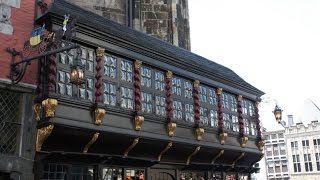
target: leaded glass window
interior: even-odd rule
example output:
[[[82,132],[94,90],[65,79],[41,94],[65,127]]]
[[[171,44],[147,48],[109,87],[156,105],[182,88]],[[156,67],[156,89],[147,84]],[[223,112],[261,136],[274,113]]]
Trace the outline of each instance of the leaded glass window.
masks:
[[[121,87],[120,90],[121,99],[120,102],[122,108],[130,109],[133,110],[134,106],[133,98],[134,100],[133,93],[133,89],[125,87]]]
[[[209,88],[208,91],[209,89],[209,94],[208,92],[209,97],[209,101],[210,105],[217,105],[217,98],[216,93],[214,89]]]
[[[160,91],[164,91],[165,89],[165,78],[164,73],[157,71],[155,71],[155,89]]]
[[[142,112],[148,113],[152,113],[152,95],[151,93],[147,93],[143,92],[141,93],[142,109],[141,108]]]
[[[208,101],[210,105],[217,105],[217,99],[216,94],[214,89],[203,86],[199,86],[199,96],[200,102],[207,103]]]
[[[231,118],[232,116],[228,114],[224,113],[223,114],[223,121],[225,129],[230,130],[231,128]]]
[[[243,120],[244,124],[244,132],[245,134],[249,134],[250,132],[250,123],[248,119],[244,118]]]
[[[208,109],[203,107],[200,107],[200,122],[204,125],[208,125],[209,124],[208,115]]]
[[[71,169],[71,174],[72,178],[70,179],[75,180],[92,180],[94,179],[93,168],[94,167],[78,166],[73,166]]]
[[[200,102],[206,103],[207,101],[207,88],[203,86],[199,86],[199,98]]]
[[[43,176],[42,180],[54,180],[56,179],[67,180],[68,169],[69,169],[68,165],[60,164],[45,164],[44,167],[43,172]]]
[[[232,131],[239,132],[239,126],[238,117],[234,115],[232,115]]]
[[[172,80],[172,94],[173,94],[181,96],[182,94],[182,89],[181,85],[182,87],[181,79],[176,77],[173,77]]]
[[[93,89],[94,85],[93,87],[94,82],[92,78],[86,78],[86,83],[80,86],[79,89],[79,97],[82,99],[84,99],[88,100],[93,101]]]
[[[194,106],[191,104],[185,104],[185,117],[186,115],[185,119],[188,123],[189,122],[193,123],[194,121]]]
[[[250,116],[253,116],[254,114],[254,106],[253,102],[245,99],[244,98],[242,102],[243,110],[243,114]]]
[[[94,62],[93,64],[94,58],[94,54],[93,50],[81,47],[81,61],[83,65],[85,65],[87,71],[93,72],[94,70]],[[75,53],[74,55],[76,55]]]
[[[193,95],[193,87],[191,82],[187,81],[185,81],[184,84],[184,97],[190,99],[192,99]]]
[[[133,80],[133,66],[131,62],[121,60],[121,80],[127,82],[132,82]]]
[[[70,82],[70,74],[68,72],[62,71],[59,70],[58,73],[58,93],[64,95],[72,96],[72,84]]]
[[[182,102],[180,101],[173,101],[173,119],[180,119],[178,120],[182,119]]]
[[[141,68],[141,85],[146,87],[151,88],[152,83],[150,82],[152,82],[151,79],[151,69],[147,67],[143,66]]]
[[[161,116],[166,116],[166,98],[161,96],[156,96],[155,101],[156,99],[156,115]]]
[[[104,75],[111,78],[115,79],[117,75],[117,59],[114,57],[109,55],[105,55],[104,58]]]
[[[253,123],[251,123],[251,135],[256,135],[256,125]]]
[[[237,112],[237,102],[235,96],[228,93],[224,93],[226,92],[222,93],[222,102],[223,108],[227,109],[234,112]]]
[[[218,127],[218,114],[216,110],[210,110],[210,126],[213,127]]]
[[[116,98],[117,100],[116,91],[116,85],[105,82],[104,85],[104,104],[115,106],[116,104]]]

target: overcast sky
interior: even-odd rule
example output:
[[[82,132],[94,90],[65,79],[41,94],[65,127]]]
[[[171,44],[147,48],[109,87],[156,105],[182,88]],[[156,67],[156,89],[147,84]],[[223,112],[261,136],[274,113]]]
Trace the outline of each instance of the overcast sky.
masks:
[[[268,130],[274,127],[275,121],[272,112],[276,102],[271,99],[276,100],[283,110],[284,120],[288,114],[293,114],[295,122],[307,122],[318,119],[320,122],[320,111],[313,106],[309,99],[313,100],[320,108],[320,0],[189,0],[189,11],[191,38],[191,51],[202,56],[214,61],[231,69],[249,83],[266,93],[263,98],[269,97],[270,101],[261,103],[260,113],[263,124]]]

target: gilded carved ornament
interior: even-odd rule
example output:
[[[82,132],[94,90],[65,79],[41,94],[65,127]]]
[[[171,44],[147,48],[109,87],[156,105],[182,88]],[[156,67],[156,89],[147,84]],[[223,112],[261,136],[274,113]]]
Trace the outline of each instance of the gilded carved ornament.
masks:
[[[142,61],[138,60],[135,60],[134,64],[135,68],[140,69],[142,64]]]
[[[166,147],[162,150],[158,156],[158,161],[161,161],[161,159],[164,153],[168,151],[172,146],[173,143],[171,142],[169,142]]]
[[[54,127],[54,125],[52,124],[50,125],[49,125],[45,127],[43,127],[37,130],[36,148],[36,150],[37,152],[41,151],[42,146],[44,142],[49,136],[51,134]]]
[[[238,95],[237,97],[237,101],[242,101],[243,98],[242,95]]]
[[[169,69],[166,73],[166,78],[172,78],[173,74],[171,70],[170,72]]]
[[[135,116],[134,120],[135,128],[136,131],[140,131],[142,127],[142,125],[144,121],[144,117],[142,116],[137,116],[139,115]]]
[[[198,153],[200,151],[201,147],[202,146],[200,146],[196,147],[196,148],[193,153],[192,153],[188,156],[186,164],[189,165],[192,157]]]
[[[195,87],[199,87],[200,82],[197,80],[196,79],[193,83],[194,88]]]
[[[42,106],[41,103],[37,103],[35,104],[34,104],[33,108],[35,116],[36,121],[39,121],[40,119]]]
[[[168,136],[172,137],[173,136],[177,126],[177,124],[173,122],[170,122],[170,124],[169,122],[167,126]]]
[[[204,129],[205,128],[196,128],[195,132],[196,138],[198,141],[202,140],[203,139]]]
[[[95,124],[99,126],[100,125],[102,125],[104,116],[106,112],[106,110],[102,108],[96,108],[94,114],[95,112]]]
[[[222,88],[218,88],[217,90],[217,94],[220,95],[222,94],[223,90]]]
[[[96,55],[97,57],[101,57],[104,56],[105,52],[105,49],[100,47],[99,46],[96,50]]]
[[[243,149],[246,145],[248,141],[248,137],[244,136],[240,138],[240,144]]]
[[[226,133],[220,133],[219,136],[219,140],[221,145],[224,145],[226,140],[228,136],[228,134]]]
[[[125,151],[123,155],[124,156],[128,156],[128,153],[136,146],[139,141],[139,138],[135,138],[132,143]]]
[[[224,154],[224,150],[220,150],[220,152],[212,159],[211,164],[214,164],[217,159]]]
[[[263,148],[265,144],[263,140],[261,140],[257,142],[258,149],[261,151],[263,151]]]
[[[242,152],[239,156],[240,157],[236,157],[238,158],[234,160],[232,164],[232,168],[234,168],[235,164],[241,159],[244,157],[245,153],[246,152]]]
[[[83,153],[87,153],[89,149],[98,138],[100,133],[96,132],[92,137],[91,139],[88,143],[84,148]]]
[[[58,104],[58,101],[56,99],[50,98],[48,98],[42,101],[42,105],[45,111],[46,115],[46,117],[54,117],[56,108]]]

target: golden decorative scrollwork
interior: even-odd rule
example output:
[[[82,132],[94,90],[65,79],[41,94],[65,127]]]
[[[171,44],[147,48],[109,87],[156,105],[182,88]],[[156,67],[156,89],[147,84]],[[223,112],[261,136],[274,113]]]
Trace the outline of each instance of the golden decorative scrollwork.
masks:
[[[84,148],[83,153],[87,153],[89,149],[92,145],[95,141],[96,143],[96,141],[98,138],[100,133],[98,132],[96,132],[92,137],[91,139],[88,143]]]
[[[173,136],[177,126],[177,124],[173,122],[169,122],[167,125],[168,136],[172,137]]]
[[[135,138],[132,143],[125,151],[123,155],[124,156],[128,156],[128,153],[136,146],[139,141],[139,138]]]
[[[200,146],[196,147],[196,148],[193,153],[190,154],[187,159],[186,164],[189,165],[192,157],[198,153],[201,148],[201,146]]]
[[[195,132],[196,138],[198,141],[202,140],[203,139],[204,129],[205,128],[196,128]]]
[[[224,154],[224,150],[220,150],[220,152],[212,159],[211,164],[215,164],[214,163],[218,158]]]
[[[96,108],[94,114],[95,112],[95,124],[99,126],[100,125],[102,125],[103,119],[106,112],[106,110],[102,108]]]
[[[143,121],[144,123],[144,117],[142,116],[135,116],[134,120],[135,122],[134,121],[135,126],[135,130],[138,131],[140,131],[142,127]]]
[[[246,152],[242,152],[239,156],[240,157],[236,157],[238,158],[234,160],[232,164],[232,168],[234,168],[235,164],[242,158],[244,157],[245,153]]]
[[[195,80],[193,83],[194,88],[195,87],[199,87],[199,83],[200,84],[199,80]]]
[[[44,142],[49,136],[51,134],[54,127],[54,125],[52,124],[50,125],[49,125],[45,127],[43,127],[37,130],[36,148],[36,150],[37,152],[41,151],[42,146]]]
[[[134,64],[135,68],[139,69],[140,67],[141,69],[142,61],[139,60],[135,60]]]
[[[263,151],[263,148],[265,144],[263,140],[261,140],[257,142],[257,146],[260,151]]]
[[[105,52],[105,49],[100,47],[99,46],[96,50],[96,55],[97,57],[101,57],[104,56]]]
[[[240,138],[240,144],[243,149],[246,145],[248,141],[248,137],[244,136]]]
[[[221,145],[225,144],[226,138],[227,140],[228,134],[226,133],[220,133],[219,136],[219,140]]]
[[[36,121],[39,121],[40,119],[41,111],[42,107],[41,103],[38,103],[34,104],[33,108],[35,116]]]
[[[44,108],[46,113],[46,117],[54,117],[56,108],[58,104],[58,101],[56,99],[50,98],[48,98],[42,101],[42,105]]]
[[[216,90],[218,95],[222,94],[223,90],[223,88],[219,88]]]
[[[161,161],[162,155],[166,152],[171,148],[173,143],[171,142],[169,142],[165,148],[165,149],[162,150],[158,156],[158,161]]]
[[[242,95],[238,95],[237,97],[237,101],[242,101],[243,98]]]
[[[171,70],[170,72],[169,69],[166,73],[166,78],[172,78],[173,74]]]

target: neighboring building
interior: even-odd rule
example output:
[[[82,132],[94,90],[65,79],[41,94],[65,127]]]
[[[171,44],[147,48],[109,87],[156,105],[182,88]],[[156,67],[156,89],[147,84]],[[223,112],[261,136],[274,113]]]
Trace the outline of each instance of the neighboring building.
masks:
[[[52,5],[44,2],[24,0],[21,4],[21,10],[12,8],[12,18],[5,33],[0,31],[0,37],[5,40],[0,45],[0,65],[0,179],[29,180],[51,180],[62,179],[89,180],[160,179],[164,180],[185,179],[249,179],[251,174],[259,170],[252,166],[263,157],[262,149],[263,143],[258,105],[263,92],[249,84],[230,69],[188,51],[189,43],[188,12],[187,1],[150,0],[132,1],[71,1],[55,0]],[[13,62],[26,61],[32,57],[36,58],[29,67],[29,63],[16,66]],[[129,18],[134,12],[137,19]],[[25,65],[29,68],[24,76]],[[10,47],[11,54],[7,52]]]
[[[279,131],[275,131],[267,132],[263,133],[263,134],[265,138],[265,157],[267,172],[267,176],[269,180],[284,180],[289,179],[288,164],[287,154],[286,152],[285,133],[284,129]]]
[[[299,180],[303,179],[308,180],[313,180],[320,179],[320,123],[317,121],[313,121],[305,127],[302,123],[298,123],[294,126],[288,127],[285,128],[286,140],[288,151],[288,160],[290,179],[293,180]]]
[[[294,125],[293,115],[288,115],[288,126],[290,127]]]

